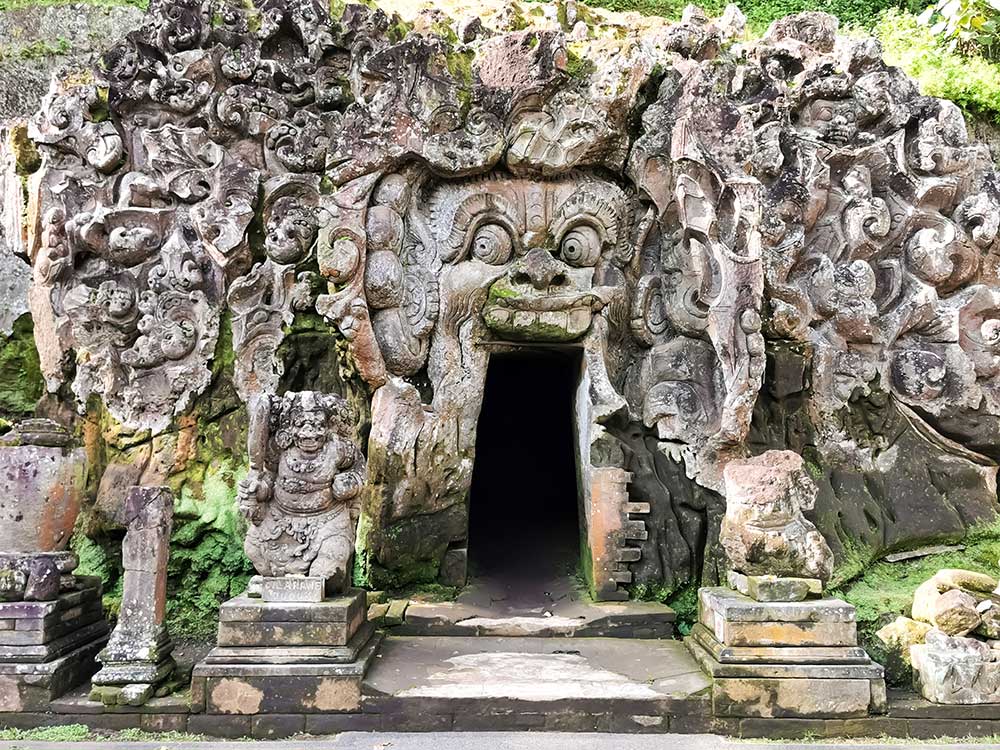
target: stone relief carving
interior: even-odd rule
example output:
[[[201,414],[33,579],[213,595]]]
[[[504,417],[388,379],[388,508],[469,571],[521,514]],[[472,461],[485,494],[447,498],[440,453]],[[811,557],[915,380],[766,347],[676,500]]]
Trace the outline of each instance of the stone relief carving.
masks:
[[[881,472],[887,486],[904,480],[893,462],[904,441],[968,475],[975,512],[954,520],[960,526],[995,512],[1000,331],[996,276],[1000,193],[985,147],[969,143],[957,108],[923,96],[865,39],[838,38],[832,17],[807,13],[777,22],[761,40],[730,48],[744,21],[735,9],[716,22],[691,9],[679,24],[624,39],[571,39],[575,68],[562,29],[464,30],[462,43],[400,26],[380,10],[349,4],[338,19],[313,0],[266,0],[250,5],[162,0],[151,5],[145,27],[111,48],[92,81],[57,81],[30,129],[44,160],[32,183],[28,247],[35,271],[30,303],[50,391],[69,378],[79,402],[99,394],[115,418],[133,430],[165,431],[207,385],[223,312],[232,322],[236,388],[270,436],[249,445],[255,473],[244,489],[259,565],[284,570],[307,565],[260,552],[286,512],[267,476],[293,478],[299,445],[275,446],[285,411],[328,417],[342,409],[287,382],[280,350],[299,314],[317,312],[342,341],[343,361],[370,393],[369,475],[363,490],[349,497],[326,482],[361,473],[363,466],[309,458],[323,474],[314,502],[347,503],[366,517],[361,568],[368,574],[435,571],[446,552],[465,541],[475,434],[490,346],[563,345],[580,349],[579,459],[586,472],[616,468],[636,477],[623,496],[648,505],[650,530],[629,570],[677,585],[720,573],[716,551],[728,462],[774,447],[813,451],[823,467],[816,507],[840,503],[852,533],[878,547],[889,543],[900,493],[857,500],[838,473]],[[796,433],[767,420],[775,399],[794,405],[809,427]],[[349,437],[331,426],[317,455],[339,452]],[[342,565],[306,545],[327,576],[343,576]],[[856,424],[881,409],[889,416],[878,426]]]
[[[306,575],[326,579],[329,593],[342,591],[350,585],[350,563],[354,548],[355,528],[359,513],[359,492],[365,480],[365,461],[351,434],[356,421],[345,401],[336,395],[302,392],[275,396],[261,395],[251,404],[250,473],[239,485],[240,512],[250,521],[244,549],[259,573],[265,576]]]

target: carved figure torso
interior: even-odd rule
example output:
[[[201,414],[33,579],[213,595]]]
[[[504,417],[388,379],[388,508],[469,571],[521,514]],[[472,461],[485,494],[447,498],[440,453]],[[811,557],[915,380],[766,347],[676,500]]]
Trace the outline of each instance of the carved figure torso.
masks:
[[[319,576],[328,579],[331,589],[340,589],[347,585],[347,573],[353,548],[358,496],[364,480],[364,460],[357,446],[340,434],[347,422],[339,412],[347,408],[345,402],[337,396],[306,392],[287,394],[283,397],[265,397],[255,404],[250,436],[252,469],[240,486],[239,498],[242,511],[251,523],[245,542],[245,550],[259,572],[269,576],[296,574]]]

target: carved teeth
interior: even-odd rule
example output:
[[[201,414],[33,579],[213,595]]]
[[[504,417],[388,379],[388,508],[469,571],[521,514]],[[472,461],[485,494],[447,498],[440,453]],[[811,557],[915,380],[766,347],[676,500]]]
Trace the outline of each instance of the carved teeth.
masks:
[[[513,326],[516,328],[529,328],[537,321],[537,315],[533,313],[525,311],[515,311],[513,318]]]
[[[591,310],[588,308],[576,308],[571,311],[568,316],[569,320],[567,327],[567,331],[574,336],[582,334],[590,327],[591,319]]]
[[[568,316],[566,312],[558,311],[550,311],[548,312],[542,312],[538,317],[539,321],[542,325],[555,327],[566,330],[568,325]]]

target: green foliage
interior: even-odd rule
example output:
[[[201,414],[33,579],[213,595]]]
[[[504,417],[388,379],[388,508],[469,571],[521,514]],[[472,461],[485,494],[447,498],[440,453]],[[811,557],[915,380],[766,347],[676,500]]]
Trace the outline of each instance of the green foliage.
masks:
[[[828,0],[824,3],[817,0],[740,0],[737,4],[746,15],[751,29],[762,31],[773,21],[786,15],[807,11],[823,11],[837,16],[842,23],[870,28],[882,11],[889,9],[901,9],[917,13],[927,4],[926,0]],[[646,15],[654,15],[672,19],[679,19],[684,8],[688,4],[687,0],[590,0],[589,5],[615,11],[636,11]],[[697,4],[710,15],[717,16],[723,12],[727,3],[723,0],[705,0]]]
[[[0,337],[0,416],[7,419],[20,417],[32,413],[45,388],[44,381],[41,373],[38,353],[33,340],[33,325],[30,315],[25,314],[15,321],[11,335],[5,338]]]
[[[884,15],[876,25],[873,31],[883,44],[886,60],[901,69],[916,80],[923,94],[952,100],[970,114],[1000,124],[1000,65],[980,56],[967,56],[948,50],[946,44],[935,38],[931,31],[914,16],[906,13],[891,12]]]
[[[994,59],[1000,51],[1000,0],[939,0],[920,14],[920,22],[929,26],[932,34],[946,43],[951,51],[980,52]]]
[[[72,4],[82,4],[100,7],[109,7],[132,6],[145,10],[148,6],[148,0],[0,0],[0,12],[30,7],[55,7]]]

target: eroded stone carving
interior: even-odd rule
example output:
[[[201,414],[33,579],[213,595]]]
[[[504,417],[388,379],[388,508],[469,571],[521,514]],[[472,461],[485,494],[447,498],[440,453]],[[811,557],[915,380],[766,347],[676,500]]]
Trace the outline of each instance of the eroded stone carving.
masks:
[[[678,25],[647,18],[640,34],[590,33],[545,10],[523,30],[509,12],[462,25],[458,45],[418,23],[412,29],[376,9],[349,4],[338,19],[314,0],[266,0],[248,5],[161,0],[152,4],[143,29],[111,48],[95,75],[56,83],[31,128],[44,162],[33,181],[28,248],[35,269],[30,304],[50,391],[71,375],[79,402],[100,394],[115,418],[133,430],[166,431],[207,385],[223,312],[232,316],[235,388],[254,410],[280,416],[285,400],[323,404],[284,371],[288,328],[315,311],[337,335],[340,368],[370,395],[369,477],[350,503],[364,515],[359,572],[369,582],[434,576],[449,550],[465,548],[477,421],[490,351],[527,345],[576,347],[581,359],[576,418],[585,509],[592,477],[632,475],[621,501],[649,505],[616,581],[680,585],[724,572],[717,538],[725,505],[727,464],[778,447],[808,455],[817,468],[817,525],[839,554],[839,538],[857,538],[876,550],[995,518],[1000,311],[996,279],[1000,193],[985,147],[969,143],[957,108],[925,96],[883,60],[873,40],[837,37],[834,18],[808,13],[782,20],[757,42],[731,46],[746,22],[735,8],[717,22],[691,8]],[[256,486],[243,499],[264,502],[250,538],[276,534],[278,499],[265,477],[281,472],[280,451],[253,440]],[[940,477],[961,475],[962,502],[946,496]],[[828,575],[828,555],[809,557],[810,578]],[[904,472],[906,454],[920,455],[927,476]],[[261,567],[309,568],[268,554]],[[323,572],[343,583],[341,565],[321,557]],[[350,439],[334,430],[328,444]]]
[[[833,568],[833,555],[826,541],[813,524],[804,517],[803,511],[814,508],[816,487],[805,468],[802,458],[791,451],[770,451],[751,459],[730,461],[724,472],[727,506],[721,529],[720,538],[734,571],[750,576],[768,575],[829,581]]]
[[[252,405],[250,441],[251,470],[239,487],[240,509],[250,523],[244,550],[260,574],[269,577],[297,575],[324,579],[329,593],[341,593],[350,583],[350,563],[354,549],[355,527],[360,509],[358,502],[360,489],[365,480],[365,462],[352,436],[355,420],[346,402],[336,395],[303,392],[259,397]]]
[[[170,537],[173,524],[173,496],[168,487],[136,487],[129,490],[125,503],[124,520],[127,531],[122,547],[124,575],[119,619],[106,647],[98,656],[102,668],[94,677],[91,698],[109,705],[141,705],[153,696],[174,670],[173,646],[165,625],[167,571]]]

